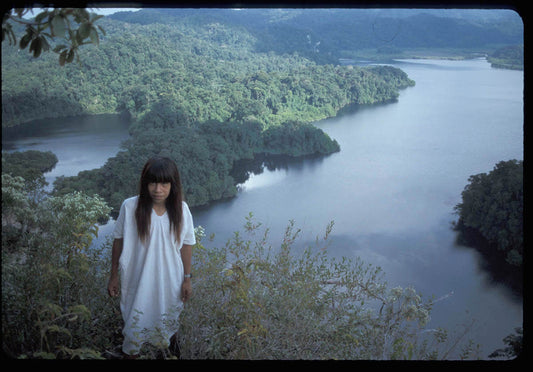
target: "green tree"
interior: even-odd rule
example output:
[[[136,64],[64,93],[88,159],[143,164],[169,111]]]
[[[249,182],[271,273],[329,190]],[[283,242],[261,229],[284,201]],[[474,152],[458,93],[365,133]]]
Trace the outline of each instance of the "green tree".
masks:
[[[69,358],[101,358],[100,351],[110,347],[111,334],[115,333],[117,325],[112,304],[105,300],[103,287],[95,283],[102,283],[107,271],[100,257],[101,249],[88,249],[97,233],[97,221],[107,216],[109,209],[99,197],[91,197],[77,192],[59,197],[52,197],[36,202],[29,197],[24,189],[24,179],[2,173],[2,347],[4,353],[13,357],[48,358],[62,357]]]
[[[2,172],[10,175],[16,177],[18,176],[24,179],[27,185],[28,191],[32,190],[36,190],[48,184],[45,180],[43,173],[50,171],[54,168],[58,161],[57,156],[50,151],[46,152],[31,150],[30,151],[9,153],[5,152],[2,152]]]
[[[523,348],[523,328],[518,326],[515,330],[515,334],[510,334],[503,339],[504,343],[507,344],[507,347],[501,349],[497,349],[489,355],[489,358],[502,358],[507,359],[514,358],[522,356]]]
[[[485,252],[490,255],[499,251],[503,253],[507,263],[511,265],[521,267],[524,247],[523,240],[523,161],[511,160],[499,162],[491,172],[474,175],[469,178],[469,183],[462,193],[462,202],[455,207],[459,216],[458,229],[470,228],[482,235],[494,250],[494,252]]]

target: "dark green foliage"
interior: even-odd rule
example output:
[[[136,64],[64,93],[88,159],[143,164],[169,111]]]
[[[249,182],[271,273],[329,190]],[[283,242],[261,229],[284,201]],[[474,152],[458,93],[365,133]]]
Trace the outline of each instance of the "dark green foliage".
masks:
[[[502,358],[507,359],[514,358],[522,356],[523,346],[523,328],[518,326],[515,330],[515,334],[510,334],[503,339],[503,340],[508,346],[502,349],[498,349],[489,355],[489,358]]]
[[[481,235],[489,244],[485,253],[489,256],[494,255],[499,252],[503,253],[507,264],[517,267],[521,267],[524,247],[523,236],[523,193],[524,189],[523,178],[523,161],[511,160],[499,162],[491,172],[474,175],[469,178],[469,183],[462,193],[462,202],[455,207],[460,217],[457,225],[458,229],[472,229]]]
[[[508,46],[500,48],[495,51],[488,57],[488,61],[491,63],[492,67],[513,69],[520,70],[524,70],[524,48],[523,43],[522,45]]]
[[[11,174],[13,176],[20,176],[28,180],[34,179],[36,174],[41,174],[52,170],[58,161],[57,156],[50,151],[44,152],[33,150],[22,152],[11,152],[13,153],[2,152],[2,172]]]
[[[339,151],[340,147],[336,141],[331,139],[319,129],[310,124],[303,124],[296,122],[289,122],[284,125],[269,127],[263,134],[263,152],[273,154],[284,154],[292,156],[299,156],[317,153],[322,154],[328,154]]]
[[[226,24],[238,25],[248,32],[256,39],[255,50],[261,52],[274,52],[280,54],[291,54],[295,52],[318,63],[335,63],[348,51],[385,48],[400,50],[407,48],[485,48],[490,45],[513,44],[523,42],[523,24],[518,14],[509,11],[495,10],[487,11],[470,9],[466,10],[418,9],[248,9],[241,11],[228,9],[147,9],[139,12],[114,14],[110,18],[146,25],[156,23],[174,24],[180,22],[187,22],[191,25]]]
[[[103,283],[107,278],[107,265],[100,248],[90,249],[92,239],[96,236],[98,229],[95,223],[109,213],[109,209],[98,196],[90,197],[80,193],[72,193],[61,197],[43,198],[38,201],[28,196],[24,179],[2,173],[2,350],[7,356],[25,358],[100,358],[99,352],[113,347],[113,338],[120,330],[118,319],[118,303],[108,299]]]
[[[46,184],[43,173],[51,171],[55,166],[58,161],[56,155],[49,151],[45,152],[30,150],[31,151],[9,153],[5,152],[2,152],[2,173],[9,174],[14,177],[21,177],[25,179],[27,187],[31,190]]]

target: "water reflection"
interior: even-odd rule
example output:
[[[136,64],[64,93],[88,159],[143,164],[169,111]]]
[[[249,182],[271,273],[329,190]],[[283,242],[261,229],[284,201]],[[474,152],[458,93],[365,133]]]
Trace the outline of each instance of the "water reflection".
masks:
[[[488,273],[485,278],[486,287],[503,286],[508,290],[506,292],[511,300],[520,301],[523,297],[523,267],[517,267],[501,263],[506,261],[506,257],[505,253],[490,246],[487,240],[478,232],[472,229],[467,228],[457,231],[455,246],[459,249],[463,249],[468,250],[473,249],[478,252],[477,266],[479,273]]]
[[[311,169],[320,166],[325,157],[323,154],[314,154],[298,157],[294,157],[283,155],[258,154],[252,159],[244,159],[236,161],[230,174],[234,179],[239,188],[247,188],[251,187],[250,183],[254,178],[252,177],[262,174],[266,170],[273,172],[277,172],[278,176],[274,175],[269,175],[281,180],[284,174],[289,171],[298,173],[306,169]],[[269,177],[269,182],[272,183],[272,177]]]
[[[118,132],[124,133],[127,129],[130,123],[130,119],[121,115],[111,114],[101,114],[103,115],[80,116],[56,119],[45,119],[33,121],[12,127],[2,127],[2,150],[15,150],[23,146],[35,146],[47,139],[62,137],[70,137],[76,135],[96,134],[101,134],[105,136]]]

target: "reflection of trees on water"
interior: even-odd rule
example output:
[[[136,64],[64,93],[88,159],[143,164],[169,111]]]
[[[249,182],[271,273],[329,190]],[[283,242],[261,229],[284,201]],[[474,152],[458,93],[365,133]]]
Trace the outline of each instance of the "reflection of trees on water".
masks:
[[[97,115],[89,115],[75,116],[53,119],[53,118],[31,121],[24,124],[2,128],[2,150],[13,150],[20,146],[20,141],[33,141],[29,144],[38,144],[43,139],[49,139],[67,136],[79,136],[80,138],[92,135],[96,135],[123,134],[125,139],[128,135],[128,129],[132,119],[126,114],[101,114]]]
[[[478,261],[478,266],[480,270],[488,273],[491,284],[497,283],[502,284],[510,290],[515,297],[523,298],[523,266],[520,267],[508,264],[505,260],[505,252],[492,248],[487,240],[478,232],[474,229],[465,226],[461,226],[457,229],[458,233],[456,240],[456,245],[472,248],[476,250],[480,253],[480,257]]]
[[[302,170],[305,166],[315,166],[321,163],[325,156],[322,154],[316,154],[297,157],[293,157],[284,155],[275,155],[263,153],[255,155],[254,159],[244,159],[236,161],[230,174],[234,179],[237,185],[246,182],[251,175],[259,175],[266,169],[270,171],[281,170],[289,170],[297,172]]]

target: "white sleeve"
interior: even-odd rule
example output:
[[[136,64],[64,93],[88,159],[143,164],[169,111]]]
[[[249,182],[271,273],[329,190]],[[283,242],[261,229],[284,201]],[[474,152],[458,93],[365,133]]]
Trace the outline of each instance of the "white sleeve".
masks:
[[[124,231],[125,213],[126,215],[125,206],[125,201],[124,201],[121,206],[118,218],[116,220],[113,234],[115,239],[119,239],[123,238]]]
[[[196,244],[196,241],[194,231],[194,227],[192,215],[187,204],[183,201],[183,226],[182,224],[183,231],[181,232],[183,244],[192,245]]]

